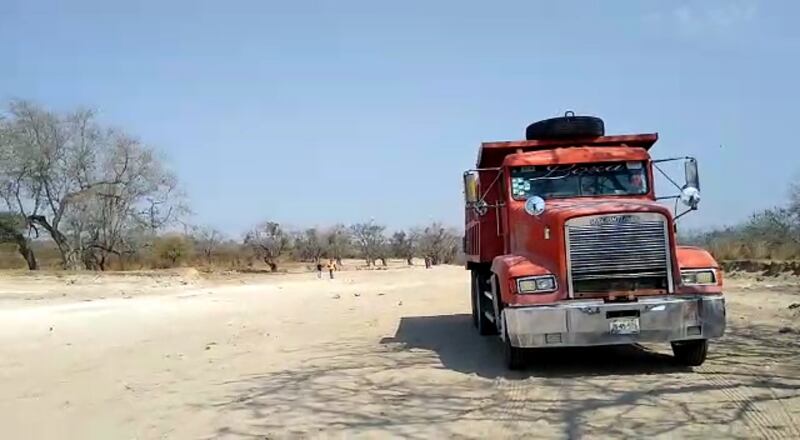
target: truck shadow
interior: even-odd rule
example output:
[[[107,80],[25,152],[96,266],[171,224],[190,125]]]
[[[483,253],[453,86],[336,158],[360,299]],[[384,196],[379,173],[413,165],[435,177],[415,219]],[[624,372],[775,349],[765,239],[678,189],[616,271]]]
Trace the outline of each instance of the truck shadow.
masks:
[[[691,371],[691,369],[675,363],[672,356],[652,351],[643,346],[631,345],[570,348],[546,348],[529,350],[526,354],[527,368],[522,371],[509,371],[504,364],[501,341],[496,336],[479,336],[472,324],[471,315],[465,314],[403,317],[394,336],[381,339],[381,344],[399,344],[407,349],[421,349],[435,352],[445,368],[465,373],[472,373],[488,378],[522,379],[533,376],[560,377],[619,375],[641,375]]]
[[[502,348],[497,338],[477,336],[468,314],[453,315],[404,317],[394,335],[376,346],[371,338],[366,346],[363,338],[346,339],[303,348],[298,358],[280,367],[227,378],[217,384],[221,392],[215,399],[200,399],[197,407],[220,417],[209,438],[307,438],[311,437],[408,438],[521,438],[535,431],[537,438],[631,438],[654,437],[681,438],[800,438],[795,414],[800,394],[800,356],[795,335],[778,333],[774,326],[743,321],[731,326],[729,335],[717,342],[707,364],[688,373],[672,363],[670,356],[638,347],[610,347],[534,351],[528,371],[508,372],[502,362]]]

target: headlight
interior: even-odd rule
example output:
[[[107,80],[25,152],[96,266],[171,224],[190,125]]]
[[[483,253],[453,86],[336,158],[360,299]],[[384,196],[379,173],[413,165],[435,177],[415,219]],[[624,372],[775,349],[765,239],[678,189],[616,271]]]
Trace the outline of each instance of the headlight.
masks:
[[[517,280],[517,289],[518,293],[523,294],[546,293],[554,291],[557,289],[557,283],[555,277],[552,275],[546,275],[544,276],[538,276],[519,278]]]
[[[681,275],[682,285],[713,285],[717,283],[716,271],[713,269],[693,269],[691,270],[682,270]]]

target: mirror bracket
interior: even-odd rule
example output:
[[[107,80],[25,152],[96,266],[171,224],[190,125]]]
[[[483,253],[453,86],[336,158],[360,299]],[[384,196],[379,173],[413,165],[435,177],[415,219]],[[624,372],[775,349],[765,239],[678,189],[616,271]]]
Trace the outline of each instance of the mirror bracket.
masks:
[[[477,215],[482,216],[488,213],[489,208],[498,208],[506,205],[500,201],[495,204],[490,204],[485,201],[486,197],[489,193],[498,183],[503,174],[503,170],[501,166],[494,168],[487,168],[471,169],[464,172],[466,206],[473,209]],[[473,174],[482,171],[496,171],[497,175],[483,192],[481,192],[479,186],[475,184],[473,189],[475,194],[469,194],[467,186],[469,185],[468,180],[468,176],[473,175],[477,180],[477,175]],[[474,200],[470,200],[470,196],[474,197]]]
[[[676,220],[689,212],[696,210],[700,200],[699,185],[699,174],[697,168],[697,160],[693,157],[687,156],[669,158],[652,160],[653,167],[671,183],[680,193],[675,195],[656,197],[656,200],[668,200],[675,199],[675,213],[677,214],[677,208],[678,200],[681,200],[689,209],[677,215],[674,220]],[[681,185],[669,176],[662,168],[657,165],[659,163],[677,161],[684,161],[684,168],[686,184]]]
[[[476,202],[472,203],[472,207],[476,213],[477,215],[482,216],[486,214],[488,212],[489,206],[484,200],[479,200]]]
[[[656,159],[651,161],[653,163],[658,163],[674,161],[681,160],[694,159],[693,157],[689,156],[683,156],[679,157],[676,157],[660,159]]]
[[[685,215],[693,211],[697,210],[697,207],[691,207],[684,210],[684,211],[673,218],[673,221],[676,221]]]

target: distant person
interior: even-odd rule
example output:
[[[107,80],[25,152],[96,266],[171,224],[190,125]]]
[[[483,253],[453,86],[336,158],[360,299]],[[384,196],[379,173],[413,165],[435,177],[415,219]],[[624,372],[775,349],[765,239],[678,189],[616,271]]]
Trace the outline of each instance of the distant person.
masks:
[[[432,264],[431,258],[426,256],[424,259],[425,268],[428,269],[430,269]]]
[[[316,266],[317,274],[317,275],[320,280],[322,278],[322,274],[323,266],[321,262],[319,260]]]
[[[330,259],[327,265],[328,272],[329,270],[329,275],[330,279],[334,279],[334,272],[336,269],[336,265],[333,259]]]

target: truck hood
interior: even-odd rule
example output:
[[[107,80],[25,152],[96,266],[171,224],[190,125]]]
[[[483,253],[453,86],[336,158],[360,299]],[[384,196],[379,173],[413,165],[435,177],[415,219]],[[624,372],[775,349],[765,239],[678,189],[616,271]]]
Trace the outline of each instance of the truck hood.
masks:
[[[564,226],[568,220],[577,217],[610,215],[626,213],[658,213],[663,215],[670,224],[672,220],[672,213],[668,208],[652,200],[644,198],[631,198],[607,197],[605,198],[580,198],[547,200],[544,212],[537,216],[531,216],[524,211],[524,203],[513,203],[510,207],[509,220],[514,226],[509,228],[509,242],[508,253],[525,256],[553,271],[558,270],[554,266],[554,262],[563,260]],[[549,244],[543,245],[542,238]]]
[[[670,209],[650,199],[625,197],[551,199],[546,201],[545,209],[539,216],[532,216],[526,213],[522,203],[514,203],[509,214],[509,221],[513,226],[509,228],[507,254],[524,257],[532,264],[540,266],[544,270],[557,276],[562,287],[567,286],[568,268],[565,235],[565,226],[570,219],[588,216],[612,216],[620,214],[662,214],[669,225],[672,223],[672,214]],[[672,254],[673,279],[678,279],[677,265]],[[670,227],[668,232],[670,243],[674,243],[674,233]],[[558,295],[566,295],[566,291],[563,287]]]
[[[545,210],[539,217],[548,223],[562,223],[571,218],[592,215],[602,215],[606,214],[640,212],[645,213],[662,213],[668,220],[672,217],[670,210],[666,207],[654,201],[647,199],[632,200],[609,197],[610,198],[552,199],[547,201]]]

